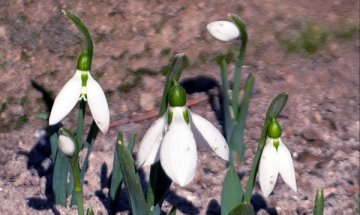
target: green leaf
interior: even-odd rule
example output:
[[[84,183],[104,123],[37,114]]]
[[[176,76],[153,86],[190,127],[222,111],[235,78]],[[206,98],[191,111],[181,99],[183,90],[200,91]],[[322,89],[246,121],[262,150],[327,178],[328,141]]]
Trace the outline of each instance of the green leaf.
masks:
[[[109,193],[110,204],[111,210],[115,212],[119,203],[120,198],[121,188],[123,180],[123,175],[120,166],[120,162],[118,158],[120,154],[119,147],[116,147],[114,151],[113,166],[110,188]],[[135,135],[133,135],[129,141],[129,143],[127,147],[130,152],[132,151],[135,143]],[[119,132],[116,144],[120,141],[123,140],[123,133]]]
[[[159,205],[161,209],[161,205],[167,194],[172,182],[170,178],[167,176],[162,167],[160,163],[161,162],[157,162],[151,166],[150,175],[150,182],[149,186],[147,190],[147,197],[146,199],[148,207],[150,208],[159,204]]]
[[[119,154],[118,155],[118,159],[120,162],[120,167],[123,175],[123,179],[128,192],[129,199],[131,204],[132,213],[138,215],[144,215],[148,214],[148,212],[144,196],[143,191],[141,187],[140,180],[138,173],[136,172],[135,165],[133,158],[130,152],[124,145],[123,140],[119,140],[117,146]]]
[[[58,205],[66,206],[66,203],[68,195],[67,188],[68,184],[67,182],[70,169],[70,164],[68,158],[64,155],[58,150],[55,157],[54,168],[52,186],[55,198],[55,204],[60,204]]]
[[[255,215],[255,211],[253,207],[250,203],[241,203],[241,204],[237,206],[237,207],[230,211],[229,215]]]
[[[221,196],[221,215],[228,215],[231,210],[232,210],[242,202],[243,198],[243,191],[241,186],[240,179],[237,173],[232,165],[230,165],[226,175]]]
[[[166,112],[168,103],[167,96],[168,92],[170,89],[173,80],[174,80],[178,81],[182,73],[189,63],[187,57],[183,54],[176,54],[174,58],[168,71],[166,80],[162,97],[162,99],[159,112],[159,116],[161,116]]]
[[[315,215],[323,215],[324,209],[324,196],[323,191],[322,189],[318,189],[316,195],[315,201],[315,205],[313,213]]]
[[[59,133],[55,132],[50,136],[51,152],[51,158],[54,162],[55,160],[56,154],[58,150],[58,134]]]
[[[230,113],[230,101],[228,93],[229,93],[229,89],[228,72],[227,64],[224,56],[218,58],[217,62],[220,64],[221,68],[222,88],[223,109],[224,117],[224,128],[226,139],[226,140],[230,141],[230,136],[234,126],[231,114]]]
[[[234,76],[232,100],[232,107],[235,119],[236,118],[237,118],[239,102],[238,100],[239,96],[240,88],[240,84],[241,72],[245,57],[246,53],[248,37],[246,24],[243,22],[241,18],[235,15],[229,13],[229,17],[235,25],[236,25],[240,32],[241,43],[239,55],[236,64],[235,72]]]
[[[73,14],[65,10],[61,10],[64,14],[66,16],[76,25],[80,32],[84,35],[86,46],[86,50],[90,57],[90,61],[92,60],[93,54],[93,42],[89,31],[87,27],[80,18],[79,18]],[[91,61],[90,64],[91,66]]]
[[[282,93],[278,95],[273,99],[273,100],[269,107],[266,115],[266,119],[267,121],[271,119],[271,118],[275,118],[276,119],[279,115],[285,106],[287,102],[288,98],[288,94],[286,93]]]
[[[244,94],[243,99],[241,104],[241,108],[238,114],[237,115],[237,120],[231,136],[230,143],[231,157],[233,162],[238,160],[239,157],[241,161],[244,161],[245,153],[245,145],[243,140],[244,138],[244,134],[248,112],[249,105],[250,99],[252,92],[255,79],[253,75],[250,74],[247,80]]]

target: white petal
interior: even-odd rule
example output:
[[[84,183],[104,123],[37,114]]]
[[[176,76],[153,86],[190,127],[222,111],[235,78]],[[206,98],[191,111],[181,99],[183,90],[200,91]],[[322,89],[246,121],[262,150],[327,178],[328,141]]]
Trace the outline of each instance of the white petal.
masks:
[[[209,122],[209,121],[202,117],[196,114],[191,112],[191,123],[192,123],[191,127],[195,137],[197,143],[200,144],[204,144],[214,150],[215,153],[223,159],[227,161],[228,161],[229,157],[229,150],[228,145],[225,139],[218,129]]]
[[[216,22],[212,22],[207,25],[207,29],[211,35],[215,37],[217,39],[223,41],[229,41],[238,38],[240,35],[239,29],[235,26],[235,24],[229,21],[214,21]]]
[[[49,120],[49,125],[53,125],[59,122],[68,114],[69,114],[76,104],[78,102],[81,91],[82,86],[81,85],[81,75],[79,71],[77,71],[73,77],[64,85],[55,99],[50,115]]]
[[[280,141],[280,143],[278,149],[278,158],[279,172],[286,184],[288,185],[296,192],[297,190],[294,167],[292,159],[291,154],[285,145],[281,142],[281,138]]]
[[[58,142],[60,151],[65,155],[68,156],[72,156],[74,154],[75,150],[75,144],[71,138],[67,136],[63,135],[60,135],[59,138]]]
[[[148,166],[154,163],[159,160],[159,150],[163,137],[165,131],[166,121],[166,113],[165,115],[156,120],[147,131],[141,141],[138,153],[137,165],[138,167],[143,166]]]
[[[88,76],[87,87],[87,98],[91,113],[97,125],[102,132],[102,133],[106,133],[109,127],[110,119],[109,109],[107,101],[104,93],[101,87],[91,75],[89,72]]]
[[[259,167],[259,179],[261,190],[265,197],[269,196],[273,189],[277,180],[279,170],[278,169],[278,157],[277,159],[278,154],[275,147],[273,145],[273,139],[267,137],[266,142],[266,143],[261,156]]]
[[[188,124],[184,120],[182,115],[182,111],[175,110],[173,114],[173,118],[168,130],[165,135],[160,151],[160,161],[163,168],[167,175],[175,182],[181,186],[185,186],[192,181],[195,176],[196,171],[197,159],[197,153],[196,144],[192,133]]]

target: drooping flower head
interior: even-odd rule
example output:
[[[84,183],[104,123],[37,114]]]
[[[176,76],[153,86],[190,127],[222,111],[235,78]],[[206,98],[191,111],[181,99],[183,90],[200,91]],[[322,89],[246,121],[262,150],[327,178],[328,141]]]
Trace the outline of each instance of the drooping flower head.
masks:
[[[259,180],[261,189],[266,198],[273,190],[277,180],[278,174],[280,174],[287,185],[296,192],[297,190],[294,167],[292,159],[291,154],[288,149],[285,145],[281,140],[281,136],[282,130],[280,124],[273,118],[268,127],[268,134],[264,148],[261,157],[259,167]]]
[[[226,41],[224,42],[230,41],[236,39],[240,37],[240,32],[239,30],[233,22],[227,21],[216,21],[212,22],[207,25],[207,29],[210,34],[217,39],[221,41]]]
[[[197,148],[196,144],[203,144],[213,149],[218,156],[227,161],[229,158],[229,150],[226,141],[222,135],[210,122],[198,115],[190,111],[186,106],[186,94],[184,89],[179,84],[175,83],[168,93],[169,108],[166,113],[161,117],[155,121],[145,134],[140,144],[137,165],[142,166],[150,165],[159,160],[166,174],[175,182],[181,186],[185,186],[192,181],[196,173],[197,157]]]
[[[79,100],[87,101],[89,105],[91,113],[97,125],[102,132],[106,133],[109,127],[110,119],[108,104],[104,93],[102,89],[95,79],[91,75],[90,71],[91,59],[89,55],[85,51],[79,58],[77,69],[74,75],[63,87],[55,99],[50,115],[49,120],[49,125],[53,125],[60,122],[66,115],[70,113]]]

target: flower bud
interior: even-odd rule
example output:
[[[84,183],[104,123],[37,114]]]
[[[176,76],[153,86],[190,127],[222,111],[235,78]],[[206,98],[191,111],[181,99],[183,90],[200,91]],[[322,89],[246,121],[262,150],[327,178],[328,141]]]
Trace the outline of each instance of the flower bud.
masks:
[[[282,130],[282,129],[279,123],[273,118],[272,119],[267,129],[267,133],[269,137],[274,138],[279,138],[281,136]]]
[[[170,106],[173,107],[181,107],[185,106],[186,102],[186,93],[183,87],[178,84],[179,83],[174,83],[174,84],[170,89],[168,94],[168,98]]]
[[[207,25],[207,29],[210,34],[217,39],[225,42],[230,41],[236,39],[240,37],[240,32],[238,28],[237,28],[235,24],[229,21],[214,21],[216,22],[212,22]]]
[[[58,143],[60,151],[65,155],[70,157],[74,154],[75,150],[75,144],[71,138],[65,135],[61,134],[59,137],[59,139]]]
[[[78,60],[77,69],[83,71],[89,71],[91,68],[91,58],[87,52],[83,52],[80,56]]]

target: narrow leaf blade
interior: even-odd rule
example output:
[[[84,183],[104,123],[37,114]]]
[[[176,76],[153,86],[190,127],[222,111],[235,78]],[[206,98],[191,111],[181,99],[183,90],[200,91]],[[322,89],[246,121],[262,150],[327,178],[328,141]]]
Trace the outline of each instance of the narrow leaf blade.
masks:
[[[273,100],[269,107],[267,112],[266,117],[267,120],[273,118],[277,118],[285,106],[287,102],[288,98],[288,94],[286,93],[282,93],[278,95],[273,99]]]
[[[67,180],[70,169],[68,158],[65,156],[58,150],[57,154],[56,152],[55,160],[53,176],[52,188],[55,196],[55,204],[60,204],[58,205],[66,206],[66,203],[68,195],[67,189],[68,185]]]
[[[145,215],[149,213],[148,212],[144,196],[143,191],[141,187],[140,180],[139,176],[135,168],[135,164],[132,156],[128,149],[122,143],[120,140],[117,145],[118,151],[119,149],[118,159],[120,162],[120,167],[123,175],[123,179],[128,192],[129,199],[130,201],[133,214]]]
[[[246,203],[244,202],[242,203],[232,210],[230,211],[229,215],[255,215],[255,211],[253,207],[250,203]]]
[[[161,116],[166,112],[168,100],[167,102],[167,94],[171,86],[171,82],[174,80],[178,81],[182,73],[189,63],[188,58],[183,54],[176,54],[174,58],[169,69],[166,80],[161,103],[159,112],[159,116]]]
[[[111,176],[111,182],[110,186],[109,195],[111,211],[115,212],[117,209],[117,205],[119,204],[121,189],[122,184],[123,180],[123,175],[120,166],[120,162],[118,158],[119,154],[120,154],[119,147],[116,147],[114,151],[113,166],[113,168]],[[134,134],[131,138],[127,147],[129,151],[132,151],[135,143],[135,136]],[[120,132],[118,135],[117,142],[123,139],[123,133]]]
[[[65,17],[66,16],[74,23],[79,30],[84,36],[86,44],[86,48],[89,55],[90,55],[90,59],[92,59],[93,53],[93,42],[89,31],[87,27],[82,20],[73,14],[68,11],[64,10],[61,11],[64,13]]]
[[[324,209],[324,197],[323,190],[321,189],[319,189],[316,194],[315,203],[314,211],[313,212],[314,215],[323,215]]]
[[[230,106],[229,89],[228,73],[228,69],[226,61],[224,56],[220,57],[219,57],[217,61],[221,68],[222,88],[222,105],[224,117],[224,130],[226,138],[226,140],[230,141],[230,136],[233,129],[233,122],[232,117],[230,113]]]
[[[244,94],[243,99],[241,104],[241,108],[238,114],[237,115],[237,119],[236,124],[233,130],[230,141],[230,147],[232,159],[233,161],[237,161],[239,160],[243,161],[245,156],[245,145],[243,139],[244,141],[244,134],[248,112],[250,99],[253,88],[253,87],[255,80],[254,76],[250,75],[247,80]]]
[[[236,207],[242,202],[243,198],[243,192],[238,174],[237,173],[232,165],[230,165],[228,171],[226,175],[224,184],[221,196],[221,215],[228,215],[230,211],[234,209]]]

